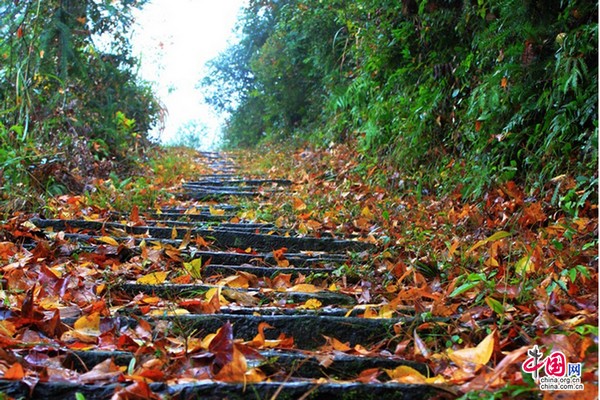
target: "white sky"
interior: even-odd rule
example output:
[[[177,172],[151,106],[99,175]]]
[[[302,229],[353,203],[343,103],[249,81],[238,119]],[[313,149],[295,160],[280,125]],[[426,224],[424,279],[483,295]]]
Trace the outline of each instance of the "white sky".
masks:
[[[136,27],[132,40],[134,53],[139,55],[141,62],[140,74],[144,79],[153,83],[154,90],[168,111],[165,129],[160,137],[163,142],[175,140],[179,129],[194,121],[208,126],[208,133],[198,148],[207,149],[213,148],[218,141],[221,121],[204,102],[201,90],[195,88],[206,72],[204,64],[225,49],[228,42],[234,39],[232,31],[241,7],[245,4],[245,0],[152,0],[140,12],[136,13]]]

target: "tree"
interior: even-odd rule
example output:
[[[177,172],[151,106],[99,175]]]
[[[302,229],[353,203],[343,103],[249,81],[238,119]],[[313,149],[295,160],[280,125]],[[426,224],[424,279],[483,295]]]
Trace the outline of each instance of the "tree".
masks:
[[[3,3],[0,7],[1,36],[0,55],[3,61],[0,67],[0,170],[4,170],[5,185],[27,182],[33,176],[27,170],[45,158],[57,158],[47,154],[49,149],[55,149],[66,171],[76,171],[83,175],[98,167],[98,160],[117,157],[122,160],[121,167],[125,167],[133,154],[130,149],[141,149],[148,143],[146,133],[160,120],[161,110],[148,85],[140,81],[136,75],[137,62],[132,56],[127,34],[133,21],[131,13],[133,8],[142,6],[147,0],[98,1],[94,0],[18,0]],[[47,187],[45,182],[37,182],[38,186]]]
[[[473,2],[456,0],[404,1],[381,0],[352,2],[334,1],[281,0],[250,3],[240,24],[240,41],[211,65],[222,89],[212,92],[212,103],[226,102],[231,115],[225,137],[232,144],[255,144],[259,138],[281,139],[310,138],[314,140],[356,138],[365,155],[391,163],[411,173],[453,165],[459,170],[460,182],[433,182],[437,187],[449,189],[460,184],[466,194],[476,195],[491,183],[517,179],[526,180],[535,187],[541,187],[552,177],[565,173],[587,177],[586,184],[597,182],[597,2],[580,1],[498,0]]]

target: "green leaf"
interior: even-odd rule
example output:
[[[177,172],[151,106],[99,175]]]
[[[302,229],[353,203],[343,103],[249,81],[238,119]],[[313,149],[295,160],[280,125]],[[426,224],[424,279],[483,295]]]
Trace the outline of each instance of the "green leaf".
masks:
[[[131,376],[132,375],[134,374],[136,362],[136,358],[134,357],[132,357],[129,363],[127,370],[127,374]]]
[[[192,260],[192,261],[188,263],[184,263],[184,266],[188,273],[195,279],[201,279],[202,262],[202,258],[197,258]]]
[[[449,297],[454,297],[467,291],[479,285],[480,281],[477,281],[473,282],[468,282],[463,284],[457,288],[451,293]]]
[[[504,305],[497,300],[493,298],[488,296],[485,300],[486,303],[496,314],[503,315],[505,310],[504,310]]]
[[[512,234],[508,232],[504,231],[498,231],[489,237],[485,239],[479,241],[474,245],[470,248],[466,251],[467,255],[476,249],[490,242],[493,242],[507,237],[512,236]]]

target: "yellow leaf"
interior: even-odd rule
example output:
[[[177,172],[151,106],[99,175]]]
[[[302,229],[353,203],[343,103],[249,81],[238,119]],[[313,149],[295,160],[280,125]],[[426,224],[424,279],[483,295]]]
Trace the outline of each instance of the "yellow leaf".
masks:
[[[386,369],[384,370],[392,380],[403,383],[413,383],[420,384],[425,383],[426,377],[416,370],[408,366],[401,365],[392,370]]]
[[[213,297],[214,296],[218,296],[219,304],[222,305],[228,305],[229,301],[221,294],[221,287],[216,287],[208,290],[205,294],[205,299],[209,301],[211,301]]]
[[[211,206],[209,206],[209,211],[211,215],[216,216],[221,216],[225,214],[225,210],[223,209],[216,209]]]
[[[368,219],[372,219],[374,216],[372,212],[370,210],[368,206],[366,206],[362,209],[361,213],[361,217],[362,216]]]
[[[308,229],[306,225],[302,222],[301,221],[298,227],[298,232],[302,234],[306,234],[308,233]]]
[[[97,312],[92,313],[92,314],[80,317],[74,324],[74,329],[80,331],[87,332],[85,333],[90,333],[94,332],[99,334],[100,328],[100,314]]]
[[[495,332],[493,332],[485,338],[474,348],[469,348],[453,351],[448,350],[448,356],[455,364],[466,372],[472,373],[476,372],[489,361],[493,353],[494,345],[494,338]]]
[[[294,286],[287,289],[288,292],[300,292],[313,293],[322,291],[323,290],[311,284],[299,284]]]
[[[281,216],[277,218],[275,222],[275,225],[277,228],[281,228],[285,226],[286,222],[284,217],[282,216]]]
[[[395,310],[388,304],[386,304],[381,307],[379,311],[379,318],[392,318]]]
[[[201,343],[201,347],[207,351],[213,339],[216,335],[216,333],[211,333],[202,339]]]
[[[426,377],[416,370],[410,367],[406,366],[399,366],[392,370],[385,369],[385,371],[392,380],[399,383],[418,384],[441,384],[445,383],[445,379],[441,376],[437,376],[429,378]]]
[[[220,293],[220,288],[216,287],[209,289],[205,294],[205,299],[208,300],[212,299],[213,296],[218,293],[219,295]]]
[[[114,246],[118,246],[119,245],[117,241],[113,238],[109,236],[103,236],[97,239],[97,240],[104,243]]]
[[[168,274],[168,272],[162,271],[158,271],[160,272],[156,272],[148,274],[139,278],[138,278],[136,282],[140,284],[155,285],[161,284],[165,281]]]
[[[178,236],[178,233],[176,228],[174,227],[173,226],[171,234],[171,238],[172,240],[176,240]]]
[[[161,297],[151,296],[150,297],[146,297],[142,299],[142,301],[143,303],[152,305],[153,304],[157,304],[161,301]]]
[[[148,315],[156,317],[167,316],[177,316],[190,314],[191,313],[187,310],[182,308],[178,308],[174,309],[160,309],[152,310]]]
[[[466,251],[467,255],[476,249],[488,243],[508,237],[513,235],[511,233],[504,231],[498,231],[489,237],[485,239],[479,241],[474,245],[470,248]]]
[[[533,261],[533,257],[529,254],[527,254],[516,262],[515,267],[516,272],[522,276],[527,275],[535,271],[535,265]]]
[[[319,308],[323,305],[322,304],[318,299],[311,298],[304,303],[306,304],[296,307],[299,309],[307,309],[314,310]]]

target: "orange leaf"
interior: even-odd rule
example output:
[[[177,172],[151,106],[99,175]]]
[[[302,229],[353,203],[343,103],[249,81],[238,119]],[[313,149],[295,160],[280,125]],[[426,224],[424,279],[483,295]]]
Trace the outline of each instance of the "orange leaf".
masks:
[[[322,291],[323,290],[311,284],[299,284],[287,289],[288,292],[297,292],[314,293]]]
[[[482,126],[482,122],[481,120],[477,120],[476,122],[475,120],[475,131],[478,132],[480,131]]]
[[[393,381],[401,383],[418,384],[440,384],[445,383],[445,379],[439,375],[434,377],[428,378],[423,375],[418,371],[408,366],[401,365],[392,370],[385,369],[385,371],[388,375]]]
[[[6,370],[4,374],[3,379],[10,380],[21,380],[24,378],[25,374],[24,370],[21,364],[17,362],[15,362],[10,368]]]
[[[130,216],[130,221],[134,223],[140,222],[139,221],[139,209],[137,205],[132,206],[132,210]]]
[[[371,368],[362,371],[355,380],[358,382],[365,384],[372,383],[379,383],[379,380],[376,378],[381,374],[381,370],[378,368]]]
[[[298,197],[294,197],[293,200],[293,206],[294,210],[299,211],[305,210],[307,207],[305,203],[299,198]]]
[[[331,343],[334,350],[345,352],[352,350],[352,349],[347,343],[343,343],[338,340],[334,338],[331,338]]]
[[[223,367],[215,377],[215,379],[220,380],[226,382],[244,382],[247,368],[247,364],[246,359],[242,353],[235,347],[233,349],[231,361],[223,366]]]

